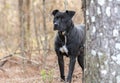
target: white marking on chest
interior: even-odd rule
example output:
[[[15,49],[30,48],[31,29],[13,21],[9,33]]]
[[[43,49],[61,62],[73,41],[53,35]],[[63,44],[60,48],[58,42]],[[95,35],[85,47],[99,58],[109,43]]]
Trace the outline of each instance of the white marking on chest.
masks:
[[[64,53],[68,54],[68,50],[66,46],[67,45],[63,45],[60,49],[61,52]]]
[[[65,36],[64,35],[65,39],[65,43],[62,47],[61,46],[59,50],[63,53],[64,53],[68,54],[68,50],[66,46],[67,41],[67,37]],[[63,36],[65,33],[64,31]]]

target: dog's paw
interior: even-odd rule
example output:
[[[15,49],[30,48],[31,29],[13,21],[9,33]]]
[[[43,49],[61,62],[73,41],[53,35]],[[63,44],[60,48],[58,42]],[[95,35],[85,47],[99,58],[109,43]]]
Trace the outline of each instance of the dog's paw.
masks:
[[[66,83],[70,83],[68,82],[63,82]]]
[[[64,83],[71,83],[66,80],[68,79],[65,79]]]
[[[65,81],[64,83],[70,83],[66,81]]]
[[[59,81],[64,82],[66,82],[62,79]]]

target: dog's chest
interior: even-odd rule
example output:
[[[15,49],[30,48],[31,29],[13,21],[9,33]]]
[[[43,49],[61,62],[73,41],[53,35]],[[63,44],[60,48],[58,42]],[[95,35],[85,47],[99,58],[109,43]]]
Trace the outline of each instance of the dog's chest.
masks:
[[[63,35],[62,36],[61,41],[62,43],[60,48],[59,49],[60,52],[65,53],[68,55],[68,50],[67,46],[68,40],[67,36]]]

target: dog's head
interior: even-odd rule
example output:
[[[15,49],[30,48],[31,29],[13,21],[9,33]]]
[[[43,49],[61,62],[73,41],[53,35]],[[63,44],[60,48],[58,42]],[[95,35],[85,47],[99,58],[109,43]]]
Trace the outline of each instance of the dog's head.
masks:
[[[70,27],[72,20],[73,15],[74,17],[75,11],[71,11],[67,10],[64,12],[59,12],[59,10],[53,10],[52,14],[54,17],[53,24],[54,22],[54,30],[62,31],[62,32],[66,30],[68,27],[69,29],[69,25]]]

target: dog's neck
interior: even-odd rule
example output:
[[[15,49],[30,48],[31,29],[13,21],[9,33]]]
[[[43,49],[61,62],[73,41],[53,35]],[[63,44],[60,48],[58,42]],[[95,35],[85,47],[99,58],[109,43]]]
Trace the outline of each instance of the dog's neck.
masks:
[[[69,35],[74,27],[74,25],[72,21],[69,22],[71,22],[69,26],[67,26],[67,30],[63,31],[58,31],[58,33],[60,37],[64,37],[65,44],[66,46],[67,40],[67,35]]]
[[[61,40],[63,40],[65,42],[65,46],[67,42],[67,38],[66,34],[67,36],[66,31],[59,31],[58,33]]]
[[[68,25],[66,30],[66,34],[69,34],[74,27],[74,22],[73,24],[72,20],[68,21],[70,22],[70,25]]]
[[[74,24],[71,19],[69,22],[69,24],[66,29],[65,31],[58,31],[59,35],[66,36],[71,33],[71,32],[74,27]]]

